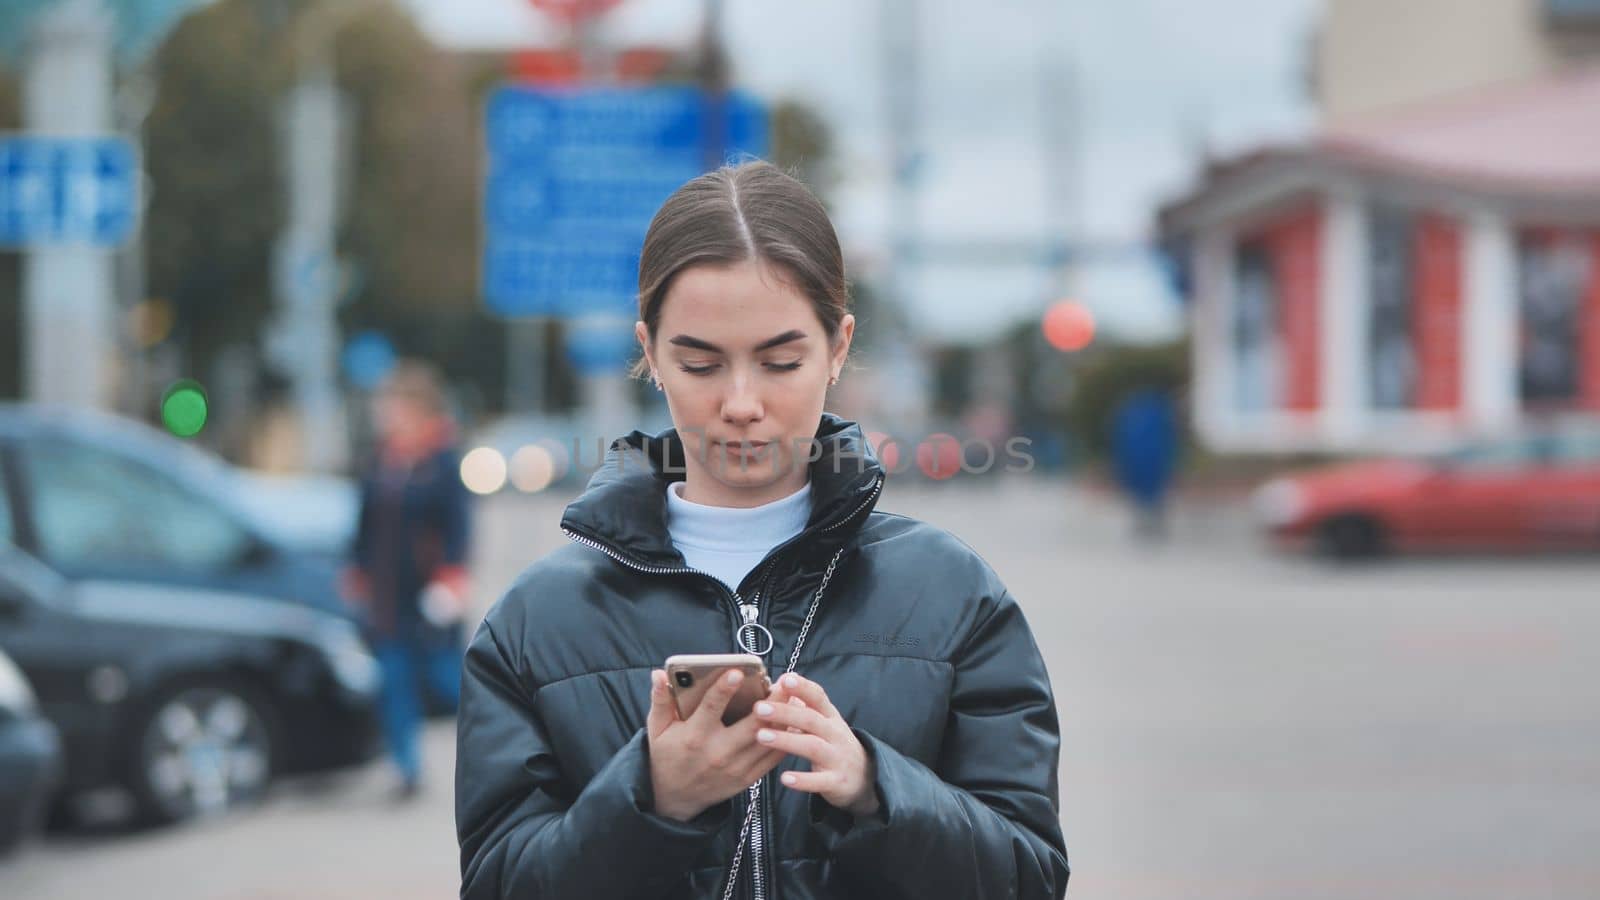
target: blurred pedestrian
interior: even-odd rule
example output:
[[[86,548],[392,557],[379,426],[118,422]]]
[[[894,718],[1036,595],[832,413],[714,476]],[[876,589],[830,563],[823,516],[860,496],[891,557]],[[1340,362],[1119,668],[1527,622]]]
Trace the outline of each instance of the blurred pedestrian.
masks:
[[[1115,409],[1112,432],[1112,454],[1117,480],[1134,510],[1136,534],[1149,539],[1163,538],[1167,532],[1167,497],[1175,473],[1179,444],[1174,404],[1170,392],[1156,387],[1141,387],[1130,392],[1122,398]]]
[[[378,440],[361,478],[360,509],[350,568],[346,569],[345,595],[358,611],[384,675],[382,714],[387,742],[400,775],[399,795],[410,797],[420,788],[421,766],[419,732],[428,697],[453,712],[459,699],[464,620],[470,603],[467,570],[469,531],[468,495],[460,479],[456,431],[440,377],[432,367],[419,361],[400,361],[372,398],[372,415]]]
[[[464,900],[780,897],[1003,897],[1044,900],[1064,895],[1069,874],[1058,805],[1059,728],[1050,679],[1021,605],[986,560],[942,528],[875,508],[887,475],[860,425],[823,409],[855,334],[840,245],[823,205],[799,182],[768,163],[752,162],[695,178],[669,196],[647,230],[639,265],[639,366],[664,394],[674,427],[620,436],[560,522],[572,543],[534,562],[490,610],[467,647],[458,731],[456,815]],[[697,708],[679,708],[662,664],[672,654],[729,652],[754,655],[755,704],[742,716],[731,707],[742,671],[716,670]]]

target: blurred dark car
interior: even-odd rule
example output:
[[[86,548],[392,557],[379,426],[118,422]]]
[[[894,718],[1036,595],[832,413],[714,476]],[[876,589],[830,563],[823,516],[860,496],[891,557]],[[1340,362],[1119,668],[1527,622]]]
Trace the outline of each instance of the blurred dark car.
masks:
[[[72,581],[101,579],[211,589],[290,600],[348,616],[337,592],[337,576],[354,516],[348,496],[317,508],[336,520],[301,541],[290,530],[294,517],[270,514],[275,497],[279,509],[305,508],[303,499],[278,485],[252,478],[208,452],[143,424],[99,413],[26,405],[0,405],[0,476],[8,483],[15,519],[13,542]]]
[[[39,714],[34,695],[26,678],[4,651],[0,651],[0,855],[11,851],[42,822],[46,804],[60,776],[60,746],[55,728]]]
[[[1257,516],[1274,537],[1287,544],[1306,544],[1336,557],[1368,557],[1387,551],[1503,550],[1510,551],[1600,549],[1600,425],[1578,424],[1542,429],[1520,437],[1469,443],[1449,452],[1419,459],[1384,459],[1341,465],[1269,482],[1254,497]]]
[[[380,672],[353,623],[347,619],[292,602],[207,590],[101,579],[69,580],[21,550],[0,543],[0,646],[31,680],[42,714],[58,728],[65,751],[64,796],[109,784],[128,788],[145,822],[170,822],[256,800],[274,775],[365,763],[380,750],[376,709]]]

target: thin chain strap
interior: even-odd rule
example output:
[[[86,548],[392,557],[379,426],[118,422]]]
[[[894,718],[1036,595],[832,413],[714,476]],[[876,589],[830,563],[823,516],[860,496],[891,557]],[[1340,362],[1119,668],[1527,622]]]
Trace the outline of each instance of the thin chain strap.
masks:
[[[731,900],[737,884],[737,879],[753,818],[758,808],[762,781],[758,780],[748,788],[749,803],[741,830],[738,844],[730,868],[723,900]],[[793,671],[813,621],[823,594],[833,574],[836,565],[843,552],[842,548],[836,552],[828,565],[815,594],[785,670],[785,675]]]

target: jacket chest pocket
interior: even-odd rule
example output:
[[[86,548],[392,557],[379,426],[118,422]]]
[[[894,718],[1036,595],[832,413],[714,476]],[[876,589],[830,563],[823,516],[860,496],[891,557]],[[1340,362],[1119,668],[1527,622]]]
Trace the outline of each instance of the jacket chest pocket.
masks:
[[[823,661],[817,673],[805,673],[822,685],[845,721],[931,767],[935,764],[947,721],[953,670],[947,662],[907,656],[858,654]]]

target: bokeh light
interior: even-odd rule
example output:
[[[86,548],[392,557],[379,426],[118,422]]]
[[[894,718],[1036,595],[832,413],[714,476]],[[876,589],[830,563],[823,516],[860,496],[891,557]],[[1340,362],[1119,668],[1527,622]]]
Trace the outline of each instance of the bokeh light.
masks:
[[[140,347],[146,349],[154,347],[167,339],[171,334],[175,320],[175,314],[171,302],[160,298],[151,298],[138,303],[129,310],[129,331]]]
[[[203,388],[193,380],[183,379],[169,386],[163,395],[160,408],[162,422],[169,432],[180,437],[191,437],[199,433],[204,427],[208,418],[208,401]]]
[[[545,489],[553,482],[556,476],[556,464],[548,448],[539,444],[530,444],[520,448],[513,454],[510,464],[510,479],[517,489],[527,493],[536,493]]]
[[[484,495],[495,493],[506,484],[508,471],[507,463],[503,455],[495,449],[487,447],[479,447],[466,454],[460,463],[460,474],[463,484],[475,494]]]
[[[1054,348],[1063,352],[1074,352],[1086,348],[1094,339],[1096,328],[1094,316],[1086,306],[1074,300],[1062,300],[1051,305],[1043,317],[1042,329],[1047,342]]]
[[[936,480],[945,480],[960,471],[962,462],[962,454],[960,442],[956,437],[947,433],[934,433],[919,444],[917,450],[917,458],[918,466],[925,475]]]
[[[879,431],[869,431],[866,436],[869,444],[882,465],[889,473],[899,471],[901,452],[900,444],[887,433]]]

